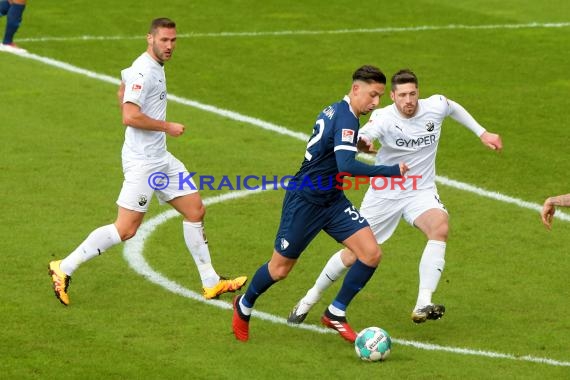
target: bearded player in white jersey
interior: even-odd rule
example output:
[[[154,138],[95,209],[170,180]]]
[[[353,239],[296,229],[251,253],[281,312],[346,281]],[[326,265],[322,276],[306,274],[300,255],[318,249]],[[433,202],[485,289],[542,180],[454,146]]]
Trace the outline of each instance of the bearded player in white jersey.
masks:
[[[62,260],[54,260],[49,263],[49,271],[56,296],[64,306],[69,304],[68,287],[73,273],[83,263],[99,255],[111,247],[134,236],[142,222],[154,193],[161,203],[168,203],[183,216],[183,233],[185,242],[198,268],[203,288],[203,294],[206,299],[216,298],[222,293],[235,291],[241,288],[248,279],[244,276],[233,279],[226,279],[219,276],[213,267],[204,231],[203,221],[205,209],[197,189],[191,178],[178,175],[188,173],[184,165],[166,149],[166,135],[179,138],[184,132],[185,126],[179,123],[166,121],[167,94],[164,67],[165,62],[171,59],[176,44],[176,25],[171,19],[159,18],[152,21],[147,38],[147,50],[134,61],[131,67],[123,70],[118,96],[122,112],[123,123],[126,127],[122,156],[124,182],[117,201],[118,215],[114,223],[97,228],[72,252]]]
[[[383,179],[373,179],[360,208],[361,215],[367,219],[379,244],[383,243],[393,234],[401,218],[422,231],[428,240],[419,263],[419,292],[411,317],[414,323],[440,319],[445,313],[444,305],[432,303],[432,295],[436,289],[444,268],[446,244],[448,236],[448,214],[438,195],[435,180],[435,161],[443,120],[449,116],[472,131],[488,148],[499,151],[503,148],[500,135],[487,132],[461,105],[441,95],[434,95],[426,99],[419,99],[418,80],[414,73],[407,69],[396,72],[391,81],[391,97],[393,104],[373,112],[368,123],[359,132],[359,150],[368,153],[376,153],[372,142],[377,139],[382,145],[376,156],[376,164],[389,165],[405,161],[410,167],[409,176],[415,176],[414,182],[394,186],[386,184]],[[355,255],[346,248],[335,253],[329,260],[314,285],[292,310],[288,318],[289,323],[298,324],[303,322],[312,306],[320,299],[323,292],[355,262]]]

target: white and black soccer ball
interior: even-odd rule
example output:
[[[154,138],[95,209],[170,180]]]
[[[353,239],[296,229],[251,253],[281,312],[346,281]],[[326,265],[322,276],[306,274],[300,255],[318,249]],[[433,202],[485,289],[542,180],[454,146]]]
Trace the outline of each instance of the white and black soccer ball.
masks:
[[[354,343],[355,351],[359,358],[365,361],[381,361],[386,359],[389,355],[391,351],[391,337],[386,331],[378,327],[369,327],[364,329],[358,334]]]

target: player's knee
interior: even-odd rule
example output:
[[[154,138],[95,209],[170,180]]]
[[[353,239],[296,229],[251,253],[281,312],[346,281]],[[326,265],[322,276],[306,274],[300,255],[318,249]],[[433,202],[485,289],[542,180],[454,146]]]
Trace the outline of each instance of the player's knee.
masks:
[[[342,251],[341,255],[341,259],[343,264],[347,267],[349,267],[353,265],[357,258],[355,254],[350,250],[350,249],[346,248]]]
[[[433,240],[443,241],[447,241],[449,232],[449,226],[447,222],[438,225],[436,229],[434,230],[433,235],[431,238]]]
[[[184,217],[188,220],[194,222],[199,222],[203,220],[206,214],[206,210],[205,206],[201,203],[199,207],[193,208],[185,212]]]
[[[206,214],[206,209],[204,205],[203,204],[198,208],[197,212],[200,219],[204,219],[204,218]]]
[[[382,256],[382,252],[378,246],[374,244],[374,246],[367,247],[363,252],[363,253],[359,258],[360,261],[369,266],[375,267],[378,266],[381,260]]]
[[[138,228],[130,227],[127,228],[123,227],[117,227],[117,230],[121,239],[121,241],[125,241],[130,239],[136,235],[137,229]]]
[[[382,258],[382,252],[377,245],[376,247],[375,245],[375,249],[373,250],[371,255],[372,259],[375,263],[377,265],[379,264]]]

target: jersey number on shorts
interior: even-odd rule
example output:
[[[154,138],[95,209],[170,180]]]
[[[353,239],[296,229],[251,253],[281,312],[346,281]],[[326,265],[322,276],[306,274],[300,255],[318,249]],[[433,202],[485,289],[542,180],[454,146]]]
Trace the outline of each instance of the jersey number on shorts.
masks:
[[[318,119],[315,126],[317,130],[317,134],[312,137],[309,141],[307,145],[307,149],[305,153],[305,157],[309,162],[312,158],[312,154],[310,153],[309,153],[308,149],[319,141],[322,137],[324,130],[325,125],[323,119]]]
[[[350,206],[352,207],[348,207],[343,211],[346,213],[351,217],[351,219],[355,221],[358,220],[359,223],[363,223],[365,219],[366,218],[361,217],[361,216],[358,211],[354,206]]]

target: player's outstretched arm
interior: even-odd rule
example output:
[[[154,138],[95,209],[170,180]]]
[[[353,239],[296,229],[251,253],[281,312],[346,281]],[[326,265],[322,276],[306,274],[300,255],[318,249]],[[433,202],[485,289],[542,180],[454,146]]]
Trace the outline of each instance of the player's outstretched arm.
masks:
[[[379,176],[390,177],[403,175],[408,169],[407,164],[399,164],[387,166],[381,165],[369,165],[359,161],[355,157],[356,152],[347,150],[336,150],[335,155],[339,172],[346,173],[351,176],[366,176],[370,177]],[[405,169],[404,173],[401,172]]]
[[[497,134],[492,133],[485,131],[480,137],[482,143],[491,149],[499,151],[502,150],[503,145],[502,142],[501,137]]]
[[[451,99],[447,99],[447,101],[451,110],[450,116],[455,120],[469,129],[478,136],[479,136],[483,144],[491,149],[499,151],[502,149],[502,142],[501,137],[497,134],[487,132],[486,129],[479,124],[464,107]]]

